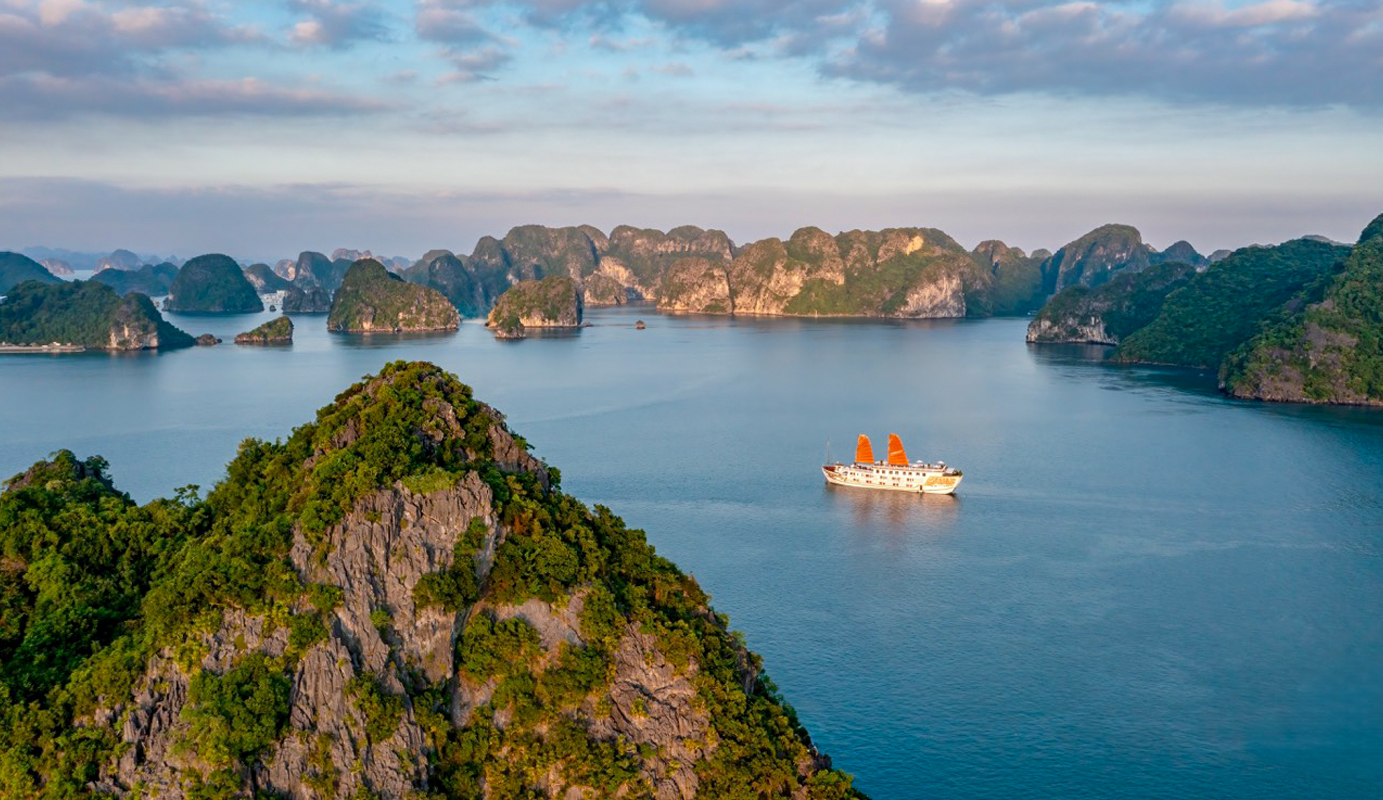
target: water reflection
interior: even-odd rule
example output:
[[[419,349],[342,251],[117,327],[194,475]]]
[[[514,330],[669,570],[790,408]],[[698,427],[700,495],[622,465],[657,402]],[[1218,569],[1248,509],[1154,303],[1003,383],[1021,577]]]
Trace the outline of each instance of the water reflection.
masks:
[[[949,534],[959,516],[963,500],[957,495],[927,495],[919,493],[896,491],[880,491],[823,484],[824,498],[829,507],[851,515],[859,529],[885,530],[897,533],[923,532],[938,536]]]

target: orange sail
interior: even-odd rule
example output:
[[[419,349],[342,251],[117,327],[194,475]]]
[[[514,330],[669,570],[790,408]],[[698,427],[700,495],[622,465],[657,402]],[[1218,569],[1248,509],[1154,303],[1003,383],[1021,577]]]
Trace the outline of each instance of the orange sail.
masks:
[[[896,434],[890,433],[889,435],[888,464],[894,466],[907,466],[909,462],[900,438]]]
[[[855,459],[855,463],[873,463],[874,459],[871,444],[869,439],[865,434],[860,434],[858,438]]]

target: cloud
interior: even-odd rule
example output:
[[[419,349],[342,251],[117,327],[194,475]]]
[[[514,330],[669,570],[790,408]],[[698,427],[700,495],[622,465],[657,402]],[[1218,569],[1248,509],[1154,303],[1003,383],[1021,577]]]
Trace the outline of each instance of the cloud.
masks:
[[[444,83],[469,82],[490,79],[495,70],[512,61],[519,46],[516,40],[493,33],[479,19],[475,10],[482,10],[486,3],[463,0],[420,0],[415,16],[415,31],[422,40],[439,45],[438,53],[454,70],[440,80]]]
[[[1375,79],[1383,63],[1383,37],[1361,38],[1352,34],[1378,22],[1371,4],[1345,0],[1272,0],[1228,9],[1217,3],[1155,3],[1145,6],[1109,3],[1030,0],[910,2],[890,0],[883,6],[887,19],[883,28],[825,65],[826,74],[888,84],[916,93],[958,90],[980,94],[1032,92],[1094,96],[1142,96],[1171,101],[1261,106],[1383,106],[1383,83]]]
[[[334,93],[309,83],[282,85],[252,75],[210,78],[190,74],[210,53],[244,47],[268,50],[274,44],[254,27],[220,15],[199,0],[161,5],[73,0],[44,0],[34,3],[10,1],[0,6],[0,105],[9,121],[53,121],[82,116],[150,117],[260,115],[290,116],[351,115],[390,109],[390,105],[376,100]],[[322,43],[330,44],[371,34],[370,14],[355,4],[292,0],[292,6],[317,15],[298,34],[315,34]]]
[[[290,40],[301,45],[320,45],[339,48],[358,41],[387,41],[391,36],[383,14],[371,4],[356,2],[335,2],[331,0],[288,0],[287,4],[290,10],[307,18],[295,23],[290,32]]]
[[[230,81],[160,79],[154,80],[85,76],[80,78],[46,75],[0,76],[0,104],[9,120],[48,121],[86,114],[147,119],[219,116],[322,116],[367,114],[391,110],[389,103],[333,93],[314,88],[283,88],[252,78]]]
[[[209,48],[260,41],[261,37],[252,27],[235,24],[214,16],[197,2],[176,6],[150,6],[119,3],[109,6],[77,0],[45,0],[12,6],[12,11],[0,13],[0,77],[32,72],[62,76],[128,74],[148,66],[145,57],[180,48]]]
[[[1141,97],[1173,102],[1244,106],[1315,107],[1337,105],[1378,110],[1383,101],[1383,12],[1377,0],[1264,0],[1246,3],[1196,0],[719,0],[423,0],[423,6],[445,6],[469,18],[488,9],[516,9],[529,24],[560,26],[569,34],[592,33],[592,46],[621,50],[615,33],[634,19],[654,23],[674,39],[702,41],[735,56],[800,58],[815,64],[824,76],[887,85],[920,94],[955,92],[983,95],[1046,93],[1054,95]]]

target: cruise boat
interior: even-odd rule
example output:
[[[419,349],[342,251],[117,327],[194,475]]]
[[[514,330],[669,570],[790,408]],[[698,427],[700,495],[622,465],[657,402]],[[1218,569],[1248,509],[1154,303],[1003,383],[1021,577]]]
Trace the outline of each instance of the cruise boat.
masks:
[[[845,486],[938,494],[952,494],[962,480],[962,472],[943,463],[909,462],[900,438],[895,434],[889,434],[888,458],[884,461],[875,461],[870,439],[862,433],[858,438],[854,463],[838,463],[823,465],[822,470],[828,483]]]

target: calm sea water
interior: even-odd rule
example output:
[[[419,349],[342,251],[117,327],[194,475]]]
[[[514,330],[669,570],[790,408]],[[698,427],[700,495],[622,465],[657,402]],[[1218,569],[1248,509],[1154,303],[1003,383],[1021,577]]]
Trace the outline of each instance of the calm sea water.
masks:
[[[455,335],[411,338],[328,335],[323,317],[302,316],[291,349],[235,347],[230,337],[273,315],[171,318],[187,331],[221,334],[228,344],[156,355],[0,356],[0,474],[11,475],[59,447],[107,456],[119,486],[143,501],[189,483],[211,486],[243,437],[281,437],[350,383],[393,359],[429,359],[460,375],[563,473],[567,491],[615,509],[707,588],[749,640],[825,751],[875,798],[1350,798],[1383,796],[1383,413],[1242,403],[1218,396],[1208,375],[1102,365],[1088,350],[1025,346],[1023,320],[899,324],[668,318],[644,308],[593,312],[595,326],[570,337],[502,343],[471,322]],[[948,460],[967,473],[959,497],[926,497],[825,487],[818,470],[828,439],[837,457],[848,457],[858,432],[902,435],[913,457]]]

